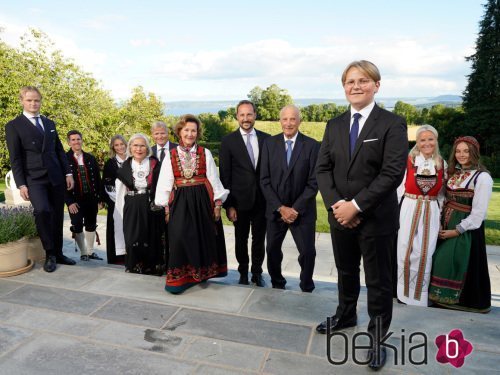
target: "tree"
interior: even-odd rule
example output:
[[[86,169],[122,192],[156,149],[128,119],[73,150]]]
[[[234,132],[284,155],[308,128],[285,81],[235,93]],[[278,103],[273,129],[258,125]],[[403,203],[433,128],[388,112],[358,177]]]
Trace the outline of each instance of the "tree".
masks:
[[[22,86],[30,85],[39,87],[43,95],[42,113],[57,122],[60,137],[64,144],[66,132],[72,129],[78,129],[84,134],[85,148],[101,159],[108,147],[109,134],[118,117],[116,107],[109,93],[101,88],[99,83],[89,74],[80,69],[72,60],[64,58],[59,50],[55,50],[51,41],[43,32],[33,29],[21,38],[20,48],[13,48],[0,41],[0,121],[4,124],[22,112],[19,102],[19,90]],[[5,142],[4,127],[0,126],[0,170],[2,174],[11,167]]]
[[[257,111],[257,119],[262,120],[274,121],[279,120],[279,111],[285,106],[293,103],[293,101],[287,90],[279,88],[276,84],[273,84],[264,90],[263,90],[258,86],[252,89],[248,95],[248,98],[256,105]]]
[[[419,116],[419,112],[416,107],[408,103],[406,103],[402,101],[397,101],[395,104],[393,111],[396,114],[405,118],[408,124],[415,124]]]
[[[118,128],[125,134],[131,135],[133,133],[141,132],[145,134],[149,134],[151,125],[154,121],[167,121],[163,112],[164,104],[154,93],[150,92],[146,93],[141,85],[133,89],[131,98],[126,101],[120,109],[120,117],[121,121]]]
[[[463,105],[465,112],[465,122],[462,129],[464,134],[476,136],[481,144],[481,154],[500,160],[500,134],[498,120],[498,112],[500,108],[500,0],[488,0],[485,6],[485,13],[480,23],[480,29],[476,43],[476,52],[465,59],[471,62],[471,73],[468,77],[468,83],[463,95]],[[497,171],[500,171],[500,167],[496,165]]]

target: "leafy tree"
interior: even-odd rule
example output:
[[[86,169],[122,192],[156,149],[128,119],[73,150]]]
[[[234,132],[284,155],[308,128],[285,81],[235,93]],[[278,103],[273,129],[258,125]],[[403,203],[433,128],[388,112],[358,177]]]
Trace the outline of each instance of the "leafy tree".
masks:
[[[155,121],[165,121],[167,120],[163,112],[164,104],[157,95],[151,92],[146,93],[141,85],[133,89],[131,98],[126,101],[120,109],[120,118],[121,120],[118,126],[118,130],[122,130],[123,133],[130,135],[133,133],[141,132],[149,136],[151,124]]]
[[[480,29],[476,44],[476,52],[465,59],[472,63],[471,73],[468,77],[468,83],[463,95],[463,105],[465,112],[465,121],[463,129],[464,134],[476,136],[481,144],[481,153],[500,160],[500,134],[498,120],[498,112],[500,108],[500,0],[488,0],[485,6],[485,13],[480,23]],[[500,166],[496,165],[495,167],[500,174]]]
[[[10,47],[0,40],[0,121],[4,124],[22,112],[19,100],[19,88],[25,85],[31,85],[39,87],[43,96],[42,114],[46,115],[57,122],[59,134],[64,144],[66,132],[71,129],[78,129],[84,134],[85,148],[102,159],[107,148],[107,142],[110,131],[117,118],[117,110],[109,93],[103,90],[98,82],[89,74],[84,72],[70,60],[63,57],[60,51],[54,49],[51,40],[42,32],[32,29],[21,38],[20,49]],[[5,142],[5,128],[0,126],[0,169],[2,174],[11,167]]]
[[[397,101],[395,104],[393,111],[396,114],[401,116],[405,118],[408,124],[415,124],[419,116],[419,112],[416,107],[410,104],[406,103],[402,101]]]
[[[256,105],[257,111],[257,119],[274,121],[279,120],[279,111],[285,106],[293,103],[293,101],[287,90],[279,88],[276,84],[273,84],[264,90],[263,90],[258,86],[252,89],[248,95],[248,98]]]

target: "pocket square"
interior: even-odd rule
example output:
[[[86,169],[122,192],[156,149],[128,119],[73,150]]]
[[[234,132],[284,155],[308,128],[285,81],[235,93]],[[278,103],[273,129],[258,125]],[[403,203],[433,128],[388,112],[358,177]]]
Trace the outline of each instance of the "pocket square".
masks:
[[[363,143],[375,141],[377,141],[380,139],[376,138],[374,139],[367,139],[363,141]]]
[[[51,132],[55,132],[55,129],[52,129]]]

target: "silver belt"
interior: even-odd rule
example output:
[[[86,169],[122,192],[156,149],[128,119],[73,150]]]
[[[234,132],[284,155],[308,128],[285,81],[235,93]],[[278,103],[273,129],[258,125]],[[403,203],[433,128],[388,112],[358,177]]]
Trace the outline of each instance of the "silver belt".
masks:
[[[126,194],[130,196],[140,195],[145,194],[149,194],[149,190],[139,190],[135,191],[131,190],[133,191],[128,191]]]

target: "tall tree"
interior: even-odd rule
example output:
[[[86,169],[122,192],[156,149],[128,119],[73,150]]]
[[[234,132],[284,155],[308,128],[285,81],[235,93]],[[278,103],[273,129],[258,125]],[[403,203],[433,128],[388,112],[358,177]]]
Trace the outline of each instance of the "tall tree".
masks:
[[[273,84],[264,90],[263,90],[258,86],[252,89],[248,95],[248,98],[257,106],[257,118],[260,120],[269,120],[274,121],[279,120],[279,111],[285,106],[293,103],[292,97],[288,94],[287,90],[281,88],[275,84]]]
[[[480,29],[476,43],[476,52],[465,59],[471,62],[471,73],[468,77],[468,83],[463,95],[463,105],[465,112],[465,121],[462,129],[464,133],[478,137],[481,144],[481,153],[490,157],[500,163],[500,133],[498,117],[498,112],[500,108],[500,0],[488,0],[485,6],[485,13],[483,18],[480,22]],[[498,171],[500,167],[497,165]]]

